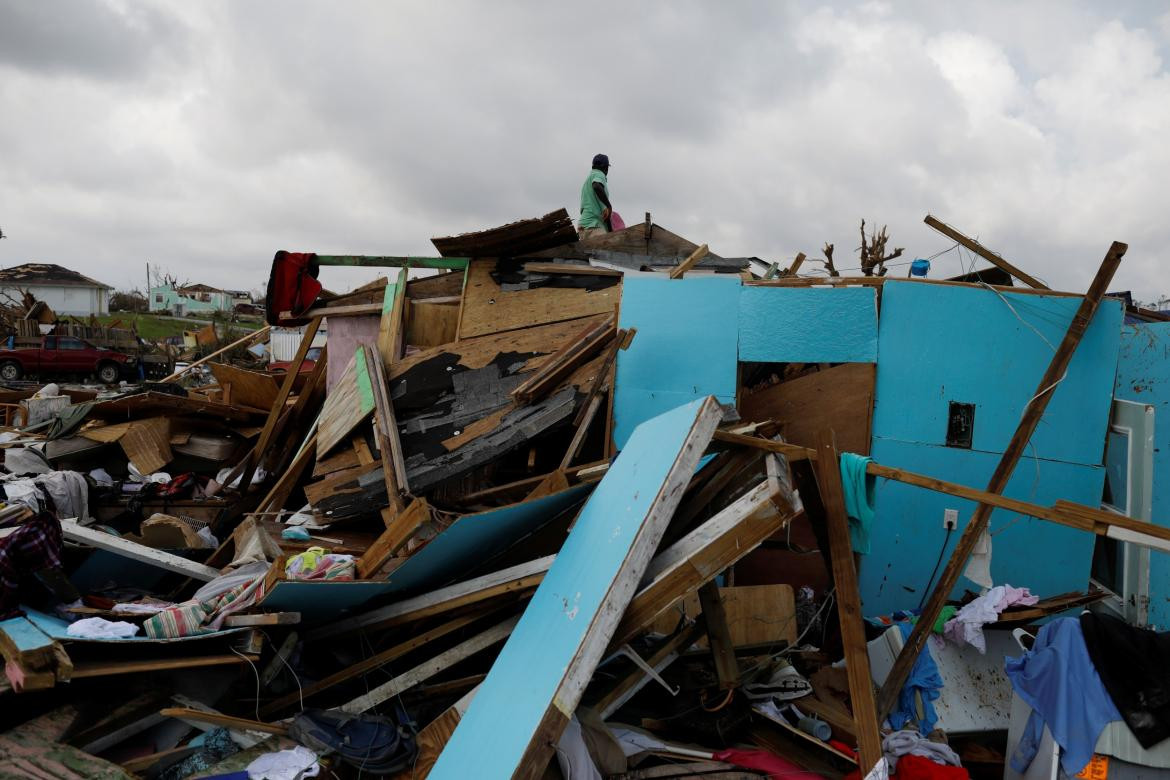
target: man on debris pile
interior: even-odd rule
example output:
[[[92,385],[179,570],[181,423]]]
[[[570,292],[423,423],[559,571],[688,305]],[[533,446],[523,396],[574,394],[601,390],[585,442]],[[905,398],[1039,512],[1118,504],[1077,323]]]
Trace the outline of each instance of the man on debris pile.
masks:
[[[612,207],[608,196],[607,175],[609,167],[609,160],[606,154],[597,154],[593,158],[591,171],[582,186],[579,225],[579,235],[581,239],[612,232]]]

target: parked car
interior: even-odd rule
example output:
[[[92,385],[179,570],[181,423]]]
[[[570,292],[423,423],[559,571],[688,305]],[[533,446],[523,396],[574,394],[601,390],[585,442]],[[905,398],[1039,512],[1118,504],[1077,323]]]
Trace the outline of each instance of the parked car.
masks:
[[[15,381],[26,375],[36,375],[41,378],[52,378],[65,375],[76,375],[95,376],[100,381],[107,384],[115,383],[136,364],[134,356],[112,350],[97,347],[77,337],[44,335],[40,347],[0,349],[0,380]]]

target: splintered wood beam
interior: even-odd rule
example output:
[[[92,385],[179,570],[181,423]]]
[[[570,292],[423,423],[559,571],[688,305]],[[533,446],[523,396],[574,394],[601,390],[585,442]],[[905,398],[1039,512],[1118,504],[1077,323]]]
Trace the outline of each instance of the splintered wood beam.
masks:
[[[280,320],[288,320],[306,317],[330,317],[361,316],[381,313],[382,309],[380,304],[348,304],[350,305],[326,306],[313,307],[298,315],[290,310],[280,312]]]
[[[267,335],[272,327],[267,325],[262,328],[250,333],[239,339],[184,367],[161,380],[163,383],[174,381],[192,369],[202,365],[228,351],[237,347],[257,341]]]
[[[408,490],[405,464],[394,407],[390,395],[387,381],[386,366],[381,353],[364,344],[363,349],[372,386],[375,409],[374,430],[381,456],[383,476],[388,498],[395,513],[401,513],[406,506],[401,494]]]
[[[839,457],[830,432],[822,432],[818,437],[816,479],[825,512],[833,577],[837,595],[838,611],[852,709],[862,767],[872,767],[883,757],[878,715],[876,709],[856,571],[840,473]]]
[[[398,360],[402,349],[402,336],[404,329],[408,267],[402,267],[396,284],[386,286],[383,303],[379,311],[381,315],[377,342],[378,352],[385,366],[390,366]]]
[[[322,266],[369,267],[398,267],[403,268],[408,267],[453,270],[465,270],[469,263],[469,258],[449,257],[377,256],[331,255],[319,255],[315,256],[317,264]]]
[[[416,498],[406,507],[400,511],[395,511],[388,521],[386,529],[382,533],[357,561],[358,579],[368,579],[377,573],[412,537],[421,527],[430,521],[431,516],[426,499]]]
[[[801,446],[743,434],[739,434],[724,430],[717,430],[713,437],[714,441],[745,447],[749,447],[783,455],[790,461],[806,459],[815,459],[815,451]]]
[[[590,359],[603,347],[606,342],[615,337],[615,317],[612,316],[601,322],[588,326],[574,337],[560,347],[549,359],[526,380],[509,394],[517,405],[529,404],[553,391],[580,366]]]
[[[806,258],[805,253],[801,252],[796,255],[793,262],[785,272],[785,276],[795,276]]]
[[[354,714],[365,712],[381,704],[463,660],[507,638],[515,627],[519,620],[519,616],[514,616],[472,637],[360,696],[339,708],[342,712]]]
[[[274,430],[281,415],[315,336],[323,320],[319,316],[313,318],[306,326],[296,353],[289,366],[281,386],[257,443],[244,459],[242,473],[240,474],[238,491],[242,495],[246,495],[253,478],[254,470],[259,461],[264,458],[272,441]],[[229,476],[228,483],[232,482],[235,477]]]
[[[484,616],[484,611],[479,610],[451,620],[427,631],[413,636],[400,643],[351,665],[315,682],[304,684],[303,687],[262,706],[259,711],[261,715],[267,717],[312,696],[346,681],[377,669],[413,651],[464,627]]]
[[[148,564],[167,571],[180,574],[204,582],[209,582],[220,576],[220,570],[187,559],[162,550],[158,550],[114,535],[81,525],[76,522],[68,521],[61,523],[62,533],[65,539],[98,549],[106,550],[126,558]]]
[[[992,252],[979,243],[947,225],[931,215],[927,215],[924,220],[927,225],[990,262],[994,265],[1017,279],[1034,288],[1045,290],[1050,289],[1047,285],[1019,269],[999,255]]]
[[[669,272],[669,279],[678,279],[683,277],[685,273],[693,269],[709,252],[707,244],[702,244],[681,263]]]
[[[717,583],[713,580],[698,588],[700,607],[705,620],[709,646],[720,687],[724,689],[732,689],[739,685],[739,670],[735,652],[735,648],[727,622],[726,613]]]
[[[287,726],[273,724],[211,712],[183,707],[165,708],[160,711],[161,716],[174,718],[188,722],[209,724],[234,730],[243,731],[251,730],[274,735],[287,736],[289,731]]]
[[[1026,405],[1024,413],[987,486],[987,493],[1002,494],[1027,446],[1094,315],[1127,249],[1127,244],[1113,242],[1041,380],[1036,391]],[[890,712],[951,592],[954,588],[979,538],[987,527],[994,507],[985,503],[980,503],[962,533],[911,634],[907,639],[881,689],[878,699],[879,719]]]

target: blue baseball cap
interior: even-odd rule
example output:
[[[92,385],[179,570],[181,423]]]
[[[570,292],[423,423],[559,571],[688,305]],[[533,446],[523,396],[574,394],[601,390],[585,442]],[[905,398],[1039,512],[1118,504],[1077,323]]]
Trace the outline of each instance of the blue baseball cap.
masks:
[[[592,164],[593,167],[609,167],[610,163],[608,156],[604,154],[597,154],[593,157]]]

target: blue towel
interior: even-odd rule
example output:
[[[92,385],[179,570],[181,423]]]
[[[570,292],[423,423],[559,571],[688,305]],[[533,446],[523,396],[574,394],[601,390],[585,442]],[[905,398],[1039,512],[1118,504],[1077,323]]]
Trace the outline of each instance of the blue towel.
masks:
[[[840,457],[840,468],[846,512],[850,520],[850,530],[853,551],[862,554],[870,554],[870,531],[874,517],[874,490],[876,478],[866,473],[867,466],[873,459],[852,453],[842,453]]]
[[[1032,649],[1019,658],[1006,658],[1005,670],[1016,692],[1033,710],[1019,745],[1011,758],[1013,768],[1022,773],[1028,768],[1037,752],[1045,724],[1049,728],[1055,741],[1062,748],[1061,765],[1067,776],[1072,777],[1081,772],[1091,759],[1100,733],[1110,721],[1123,720],[1090,658],[1079,621],[1075,618],[1060,618],[1041,627]]]
[[[939,670],[930,653],[928,646],[924,646],[916,661],[906,682],[899,694],[897,702],[887,719],[895,730],[903,728],[908,722],[918,721],[921,734],[928,734],[933,730],[938,718],[932,703],[939,698],[944,684]],[[909,622],[901,622],[896,625],[905,640],[910,634],[913,627]],[[916,694],[921,698],[922,708],[922,718],[917,717]]]

